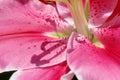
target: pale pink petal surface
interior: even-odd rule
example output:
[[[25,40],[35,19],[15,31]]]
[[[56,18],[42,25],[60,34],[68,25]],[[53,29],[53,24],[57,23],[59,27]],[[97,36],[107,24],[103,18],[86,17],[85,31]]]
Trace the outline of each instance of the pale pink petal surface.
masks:
[[[57,31],[68,32],[63,28],[67,28],[69,27],[68,24],[61,19],[60,19],[58,14],[56,10],[53,6],[44,4],[42,3],[38,0],[9,0],[11,1],[7,0],[1,0],[0,3],[0,28],[1,32],[0,30],[0,35],[4,34],[8,34],[24,32],[42,32],[55,31],[53,32]]]
[[[13,74],[10,79],[11,80],[60,80],[61,76],[67,73],[69,70],[66,64],[67,63],[62,63],[51,67],[43,68],[37,68],[28,70],[18,71]]]
[[[69,22],[69,25],[74,26],[74,23],[72,18],[71,13],[67,6],[68,5],[63,4],[65,3],[60,3],[58,1],[56,4],[60,17],[60,18],[64,19],[68,24]]]
[[[90,18],[89,23],[90,25],[88,26],[93,27],[94,26],[98,27],[102,25],[113,12],[114,8],[115,10],[116,5],[119,0],[112,0],[114,1],[108,0],[90,0],[90,16],[89,20]]]
[[[44,4],[42,3],[38,0],[1,0],[0,3],[0,72],[5,71],[11,70],[22,69],[31,68],[40,66],[44,67],[54,65],[59,63],[65,60],[66,56],[65,57],[64,51],[66,47],[66,39],[57,39],[50,37],[46,36],[45,37],[46,33],[53,32],[57,34],[57,32],[62,32],[63,34],[67,32],[66,30],[70,31],[69,30],[67,23],[60,19],[56,10],[53,6]]]
[[[73,49],[70,53],[70,51],[68,51],[67,58],[68,66],[69,64],[70,68],[76,75],[79,80],[119,80],[120,78],[119,73],[120,75],[120,66],[119,62],[118,62],[110,56],[108,54],[111,52],[108,52],[104,49],[99,48],[95,46],[87,40],[87,39],[80,35],[78,35],[72,40],[74,44],[73,43]],[[75,43],[78,45],[74,45]]]
[[[54,38],[50,38],[45,36],[40,36],[36,35],[38,36],[32,35],[28,36],[27,34],[27,36],[23,35],[25,36],[20,36],[16,37],[16,36],[12,38],[2,39],[0,41],[0,71],[4,71],[19,69],[33,68],[34,67],[42,66],[42,67],[54,65],[59,63],[65,60],[66,57],[64,51],[66,47],[66,40],[57,40],[57,39],[55,40]]]
[[[74,76],[74,73],[71,71],[69,71],[69,72],[61,77],[61,80],[72,80]]]

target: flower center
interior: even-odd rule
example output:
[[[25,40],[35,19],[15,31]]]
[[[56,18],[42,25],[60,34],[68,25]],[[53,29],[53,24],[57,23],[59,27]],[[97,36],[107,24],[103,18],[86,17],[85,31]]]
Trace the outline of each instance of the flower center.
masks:
[[[54,3],[56,1],[65,3],[69,9],[71,13],[72,17],[74,21],[75,28],[76,32],[77,32],[85,36],[86,37],[88,37],[91,41],[92,36],[91,32],[89,30],[88,26],[88,22],[89,16],[88,18],[89,10],[89,0],[86,0],[84,3],[83,0],[76,0],[78,1],[74,0],[40,0],[45,3],[50,4]]]
[[[85,10],[83,6],[83,4],[82,0],[77,0],[79,1],[73,0],[68,0],[70,1],[66,0],[65,1],[65,2],[69,9],[73,18],[75,26],[77,32],[84,35],[85,36],[89,38],[90,37],[87,23],[88,17],[86,17]]]

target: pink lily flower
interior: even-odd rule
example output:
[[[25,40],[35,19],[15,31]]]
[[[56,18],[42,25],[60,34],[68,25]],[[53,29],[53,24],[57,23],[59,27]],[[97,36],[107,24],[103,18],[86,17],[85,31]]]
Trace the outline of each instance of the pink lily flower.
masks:
[[[1,0],[0,5],[1,3],[0,12],[0,31],[1,29],[0,36],[1,36],[0,41],[0,72],[8,71],[13,70],[17,70],[9,80],[54,80],[59,80],[67,76],[67,80],[71,80],[74,73],[79,80],[120,80],[119,73],[120,73],[119,56],[120,51],[119,46],[120,41],[119,34],[120,36],[119,29],[119,12],[120,6],[119,8],[120,1],[116,0],[110,1],[112,0],[103,1],[105,0],[80,0],[76,2],[75,0],[49,0],[51,5],[49,5],[42,3],[47,0],[42,0],[42,2],[38,0],[10,0],[12,1],[5,0]],[[94,36],[101,42],[102,46],[97,44],[93,41],[93,37],[91,32],[93,32]],[[64,5],[61,3],[55,4],[51,1],[60,1],[67,5]],[[88,16],[88,12],[90,12],[90,16]],[[68,73],[71,69],[72,73]],[[32,76],[25,77],[30,74]],[[74,24],[72,23],[74,20]],[[63,75],[67,73],[67,75]],[[90,6],[90,11],[89,9]]]

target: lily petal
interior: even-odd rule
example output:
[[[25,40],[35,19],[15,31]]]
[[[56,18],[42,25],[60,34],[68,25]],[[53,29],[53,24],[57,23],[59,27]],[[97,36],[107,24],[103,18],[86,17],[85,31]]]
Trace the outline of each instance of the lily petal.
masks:
[[[116,7],[112,9],[111,8],[112,14],[108,16],[107,20],[103,23],[101,24],[103,25],[98,28],[94,27],[91,28],[95,36],[96,38],[97,36],[97,39],[104,45],[104,49],[105,47],[106,51],[110,52],[107,54],[110,56],[119,62],[120,62],[120,53],[119,55],[120,51],[120,47],[119,49],[120,45],[117,44],[120,44],[120,36],[119,38],[120,34],[119,31],[120,33],[120,11],[119,13],[120,8],[119,6],[120,2],[119,0],[115,0],[118,2],[116,3],[118,4],[114,5]],[[105,15],[106,13],[107,12],[103,13]],[[99,21],[99,18],[98,19]]]
[[[65,61],[66,57],[66,53],[64,53],[64,52],[66,48],[66,41],[68,40],[64,39],[56,39],[44,36],[39,36],[39,34],[37,35],[29,35],[25,36],[24,33],[22,37],[22,35],[18,36],[19,35],[15,36],[12,36],[12,38],[7,37],[0,40],[0,72],[4,71],[20,69],[25,69],[37,67],[39,66],[44,67],[51,66],[59,63]]]
[[[68,5],[66,5],[63,3],[58,2],[56,3],[57,7],[60,17],[60,18],[64,19],[68,24],[69,22],[69,25],[74,26],[74,24],[70,11],[67,6]]]
[[[98,27],[102,25],[110,16],[113,12],[117,4],[117,2],[120,0],[112,0],[114,1],[108,0],[90,0],[90,16],[89,20],[90,18],[89,23],[89,27]]]
[[[72,80],[73,76],[74,78],[74,73],[71,71],[61,77],[61,80]]]
[[[107,51],[108,51],[110,56],[111,56],[117,60],[120,61],[120,44],[119,46],[120,42],[120,28],[118,27],[116,28],[94,28],[92,29],[95,35],[101,42],[104,46]]]
[[[0,3],[0,35],[7,34],[17,33],[24,32],[42,32],[40,33],[47,32],[58,32],[56,31],[66,32],[64,28],[68,28],[66,29],[69,30],[69,28],[68,24],[61,19],[60,19],[58,14],[55,8],[56,7],[50,6],[52,5],[47,5],[42,3],[38,0],[1,0]]]
[[[38,0],[1,0],[0,3],[0,72],[19,69],[35,68],[33,67],[43,66],[41,67],[51,66],[59,63],[64,61],[66,56],[65,57],[64,51],[66,47],[66,41],[68,40],[62,39],[64,40],[58,39],[56,39],[51,37],[45,36],[45,33],[54,32],[62,32],[64,33],[66,29],[69,30],[67,27],[68,27],[64,21],[60,19],[56,10],[53,6],[49,5],[46,5],[42,3]]]
[[[77,37],[77,34],[75,38],[74,36],[74,43],[76,43],[77,44],[75,48],[74,49],[74,45],[73,48],[74,50],[70,52],[68,52],[67,56],[67,60],[68,64],[70,67],[70,68],[75,74],[79,80],[119,80],[120,78],[119,73],[120,75],[120,64],[114,59],[109,56],[107,51],[104,50],[106,49],[99,48],[93,45],[85,38],[83,36],[79,35]]]
[[[15,72],[10,79],[11,80],[60,80],[61,76],[65,74],[69,71],[67,67],[66,63],[64,63],[50,67],[46,68],[38,68],[26,70],[20,71]],[[29,75],[31,76],[28,76]]]

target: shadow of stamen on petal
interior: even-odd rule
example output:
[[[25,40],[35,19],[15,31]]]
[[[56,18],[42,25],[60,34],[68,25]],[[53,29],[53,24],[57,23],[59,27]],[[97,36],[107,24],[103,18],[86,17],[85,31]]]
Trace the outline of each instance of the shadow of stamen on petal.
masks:
[[[15,0],[24,5],[28,3],[30,1],[28,0]]]
[[[57,57],[63,55],[60,53],[63,53],[65,51],[66,47],[67,40],[65,39],[61,40],[55,41],[45,41],[41,44],[40,49],[42,50],[40,54],[36,55],[37,54],[33,54],[33,56],[31,58],[31,63],[36,65],[37,66],[43,65],[49,63],[54,59]]]

